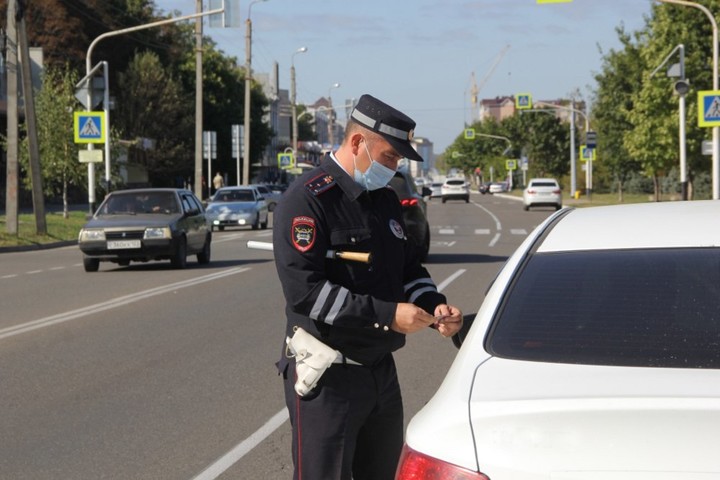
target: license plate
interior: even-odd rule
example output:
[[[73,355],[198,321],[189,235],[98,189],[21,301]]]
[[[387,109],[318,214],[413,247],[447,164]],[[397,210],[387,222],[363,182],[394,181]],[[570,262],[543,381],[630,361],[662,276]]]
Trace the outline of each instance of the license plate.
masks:
[[[107,247],[109,250],[116,249],[134,249],[141,248],[141,240],[119,240],[115,241],[107,241]]]

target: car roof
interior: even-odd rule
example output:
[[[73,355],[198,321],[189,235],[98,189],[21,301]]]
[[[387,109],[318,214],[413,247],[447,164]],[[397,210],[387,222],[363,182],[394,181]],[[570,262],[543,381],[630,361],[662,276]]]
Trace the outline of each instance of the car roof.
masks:
[[[531,178],[529,181],[529,183],[537,181],[540,182],[553,182],[557,183],[557,180],[553,178]]]
[[[564,210],[555,215],[557,220],[545,234],[536,250],[539,253],[587,250],[699,247],[720,247],[720,202],[713,200],[706,201],[683,201],[622,205]]]

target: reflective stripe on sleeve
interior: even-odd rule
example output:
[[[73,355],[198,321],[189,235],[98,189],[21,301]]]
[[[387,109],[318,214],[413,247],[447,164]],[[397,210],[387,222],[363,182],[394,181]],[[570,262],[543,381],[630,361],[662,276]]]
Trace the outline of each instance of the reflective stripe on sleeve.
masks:
[[[427,286],[413,291],[408,300],[409,303],[414,303],[416,299],[422,295],[423,294],[429,292],[437,292],[437,288],[433,285],[434,286]]]
[[[349,290],[343,287],[341,287],[333,304],[330,310],[324,320],[325,323],[332,325],[337,315],[341,309],[348,294],[349,294]]]
[[[309,317],[314,320],[318,320],[320,314],[322,309],[325,304],[332,289],[332,284],[328,281],[326,281],[321,290],[311,310]]]

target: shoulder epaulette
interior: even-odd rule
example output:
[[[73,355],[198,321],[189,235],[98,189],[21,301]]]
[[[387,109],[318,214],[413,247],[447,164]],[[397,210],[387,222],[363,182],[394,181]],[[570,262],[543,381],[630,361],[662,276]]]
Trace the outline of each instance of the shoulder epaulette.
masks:
[[[315,197],[335,186],[336,182],[332,175],[325,173],[313,178],[307,182],[305,184],[306,189],[311,192]]]

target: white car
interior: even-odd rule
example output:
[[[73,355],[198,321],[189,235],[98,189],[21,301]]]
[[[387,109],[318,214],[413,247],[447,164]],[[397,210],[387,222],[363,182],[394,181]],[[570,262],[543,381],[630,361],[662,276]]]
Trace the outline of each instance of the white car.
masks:
[[[507,192],[508,190],[508,184],[505,182],[494,182],[490,184],[488,188],[488,192],[492,194],[496,193],[500,193]]]
[[[442,203],[444,203],[448,200],[457,199],[463,200],[467,203],[469,202],[470,190],[468,184],[465,179],[457,178],[452,178],[445,181],[441,187],[441,191]]]
[[[550,178],[534,178],[529,181],[527,186],[523,192],[523,202],[524,210],[527,211],[532,207],[537,206],[550,206],[558,210],[562,207],[562,198],[561,189],[557,180]]]
[[[266,229],[268,225],[269,215],[268,203],[255,186],[241,186],[239,187],[224,187],[217,190],[206,209],[207,217],[212,229],[217,229],[222,231],[227,227],[251,226],[253,230]]]
[[[396,479],[441,478],[484,480],[627,480],[691,480],[720,479],[720,234],[720,201],[684,201],[559,210],[535,229],[504,265],[491,286],[444,381],[434,396],[410,421]]]

